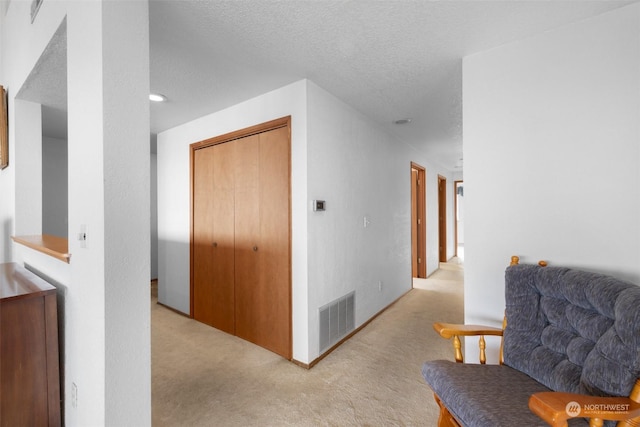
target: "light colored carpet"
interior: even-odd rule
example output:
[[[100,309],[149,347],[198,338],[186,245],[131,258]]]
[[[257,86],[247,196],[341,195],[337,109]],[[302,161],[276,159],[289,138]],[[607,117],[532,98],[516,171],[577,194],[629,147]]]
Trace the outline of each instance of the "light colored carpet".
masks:
[[[430,390],[420,374],[423,361],[442,358],[453,359],[452,343],[438,337],[430,325],[435,321],[462,322],[462,267],[454,262],[443,266],[428,279],[416,279],[412,290],[361,331],[309,370],[297,366],[264,349],[175,313],[155,303],[157,298],[152,297],[152,403],[153,425],[158,427],[169,426],[436,426],[437,408]]]

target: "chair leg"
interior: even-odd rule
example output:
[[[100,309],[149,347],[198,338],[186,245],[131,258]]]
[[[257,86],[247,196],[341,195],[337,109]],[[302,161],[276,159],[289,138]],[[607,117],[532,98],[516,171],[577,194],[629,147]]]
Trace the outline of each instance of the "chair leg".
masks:
[[[461,426],[448,410],[442,403],[438,396],[434,392],[434,398],[436,402],[440,408],[440,412],[438,422],[438,427],[461,427]]]

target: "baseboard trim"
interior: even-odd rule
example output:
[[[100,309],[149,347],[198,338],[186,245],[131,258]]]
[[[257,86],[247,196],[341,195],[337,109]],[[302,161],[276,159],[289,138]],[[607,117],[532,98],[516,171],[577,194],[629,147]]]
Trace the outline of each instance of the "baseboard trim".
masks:
[[[188,318],[191,318],[191,316],[181,311],[169,306],[162,303],[158,301],[156,304],[161,306],[175,313]]]
[[[295,359],[290,359],[291,362],[298,366],[308,370],[311,368],[311,365],[306,363],[301,362]]]
[[[305,363],[292,359],[291,361],[295,364],[306,369],[310,369],[312,368],[337,348],[363,329],[383,313],[395,304],[401,299],[408,293],[413,289],[409,289],[408,291],[404,293],[399,297],[381,310],[354,330],[339,341],[325,352],[315,359],[309,363]]]

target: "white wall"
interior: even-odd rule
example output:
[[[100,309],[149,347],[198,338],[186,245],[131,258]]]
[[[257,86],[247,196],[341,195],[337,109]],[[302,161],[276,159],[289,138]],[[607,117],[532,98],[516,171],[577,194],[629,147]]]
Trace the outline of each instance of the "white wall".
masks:
[[[150,160],[150,190],[151,224],[150,239],[151,237],[150,266],[150,275],[151,279],[158,279],[158,273],[158,209],[157,198],[158,194],[157,189],[157,153],[152,153]]]
[[[599,271],[640,283],[640,86],[640,4],[636,4],[528,39],[464,58],[464,141],[466,214],[465,259],[465,320],[469,323],[500,323],[504,308],[504,270],[511,255],[519,255],[525,263],[546,259],[552,264]]]
[[[357,310],[356,324],[360,325],[411,288],[410,231],[410,162],[415,161],[427,168],[427,200],[437,201],[437,173],[444,175],[453,182],[450,176],[409,147],[385,134],[363,116],[311,82],[304,80],[159,134],[158,145],[159,302],[186,313],[189,311],[189,144],[287,115],[292,115],[292,238],[293,296],[293,358],[307,364],[318,357],[318,307],[355,289]],[[327,212],[313,212],[310,204],[313,199],[327,200]],[[429,273],[437,269],[437,249],[429,261]],[[437,206],[428,206],[427,222],[437,217]],[[427,240],[437,248],[437,229],[433,228]],[[372,221],[366,229],[362,225],[365,214]],[[378,281],[383,281],[382,293],[378,289]]]
[[[42,170],[42,131],[41,104],[20,100],[16,100],[14,104],[15,110],[14,120],[15,132],[15,138],[21,143],[14,145],[15,153],[14,160],[19,166],[14,168],[15,174],[15,232],[19,235],[36,235],[42,233]]]
[[[87,247],[83,249],[75,238],[69,238],[70,265],[17,245],[1,248],[1,261],[22,261],[66,288],[64,339],[64,357],[65,381],[63,385],[65,425],[151,425],[149,306],[149,129],[148,6],[146,2],[44,2],[34,23],[30,19],[30,1],[12,1],[2,22],[3,39],[1,79],[9,91],[9,125],[10,167],[0,172],[3,202],[0,206],[0,236],[3,242],[10,241],[10,234],[39,234],[42,222],[26,211],[26,206],[42,202],[42,176],[29,183],[30,169],[41,155],[41,148],[27,148],[36,143],[27,139],[26,129],[40,126],[27,103],[14,99],[49,41],[66,16],[67,22],[68,121],[69,127],[68,149],[69,235],[74,237],[83,223],[89,225]],[[72,383],[78,386],[78,406],[73,408],[70,400]],[[26,185],[34,185],[34,191],[25,191]]]
[[[25,207],[24,203],[16,201],[16,174],[22,174],[23,170],[16,172],[17,153],[15,141],[17,124],[16,119],[16,109],[22,107],[15,102],[15,96],[59,25],[65,13],[64,7],[60,4],[50,3],[41,7],[40,15],[44,17],[31,24],[29,16],[29,2],[12,1],[9,5],[6,14],[0,15],[2,33],[0,37],[2,42],[0,75],[2,79],[2,84],[8,92],[9,134],[9,166],[0,172],[0,194],[2,194],[2,203],[0,203],[0,231],[3,237],[0,247],[0,260],[6,262],[11,260],[15,255],[9,236],[14,234],[16,229],[16,212],[17,206]],[[21,215],[19,219],[27,227],[37,222],[41,223],[41,217],[37,220],[30,216]],[[41,126],[34,120],[32,128]],[[37,206],[37,215],[41,215],[41,207]],[[28,144],[35,144],[35,140],[31,140]],[[23,156],[23,161],[29,161]],[[31,111],[35,112],[35,105]]]
[[[158,281],[158,297],[160,302],[185,313],[189,313],[189,288],[190,190],[189,145],[205,139],[289,115],[292,117],[292,233],[293,317],[293,333],[294,341],[293,356],[296,360],[305,361],[309,358],[307,348],[297,345],[307,341],[307,249],[306,238],[307,206],[307,180],[306,163],[307,159],[306,88],[305,80],[295,83],[221,111],[201,118],[158,134],[157,160],[158,176],[158,236],[159,242]]]
[[[105,359],[106,425],[129,426],[151,426],[150,273],[150,165],[149,138],[150,133],[149,78],[149,20],[148,1],[121,2],[104,0],[101,11],[102,35],[103,140],[102,153],[104,199],[105,297]]]
[[[309,344],[311,359],[319,356],[318,308],[355,290],[356,298],[356,328],[412,288],[411,269],[411,207],[410,174],[412,161],[424,166],[427,172],[427,242],[431,249],[427,251],[427,273],[431,274],[438,267],[437,196],[437,174],[445,175],[449,188],[453,185],[453,177],[406,144],[391,137],[363,115],[310,81],[308,87],[308,178],[309,200],[318,199],[326,201],[326,212],[314,212],[308,202],[309,316]],[[447,193],[448,209],[453,212],[452,193]],[[449,244],[453,249],[453,235],[451,230]],[[364,216],[370,221],[364,228]]]
[[[60,139],[48,137],[42,137],[42,233],[67,238],[68,234],[68,158],[67,141]]]

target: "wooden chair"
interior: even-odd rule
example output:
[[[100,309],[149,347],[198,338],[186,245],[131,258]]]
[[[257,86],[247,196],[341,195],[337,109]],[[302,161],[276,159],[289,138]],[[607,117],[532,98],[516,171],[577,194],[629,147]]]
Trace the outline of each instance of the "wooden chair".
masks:
[[[596,427],[603,426],[603,420],[611,420],[618,421],[617,427],[640,427],[640,378],[635,384],[629,397],[599,397],[553,391],[536,393],[532,394],[529,400],[529,409],[552,427],[567,427],[569,418],[589,418],[589,427]],[[464,363],[460,336],[479,336],[479,361],[481,365],[486,364],[486,350],[485,336],[498,336],[503,337],[507,322],[506,314],[503,320],[502,328],[498,328],[479,325],[466,325],[436,322],[432,326],[440,336],[446,339],[452,339],[455,362]],[[473,427],[463,425],[449,410],[438,395],[434,393],[435,400],[440,408],[440,413],[438,423],[438,427]],[[504,363],[504,343],[501,339],[499,365]],[[519,257],[512,256],[510,266],[519,265]],[[548,266],[545,261],[541,261],[537,264],[541,267]]]

